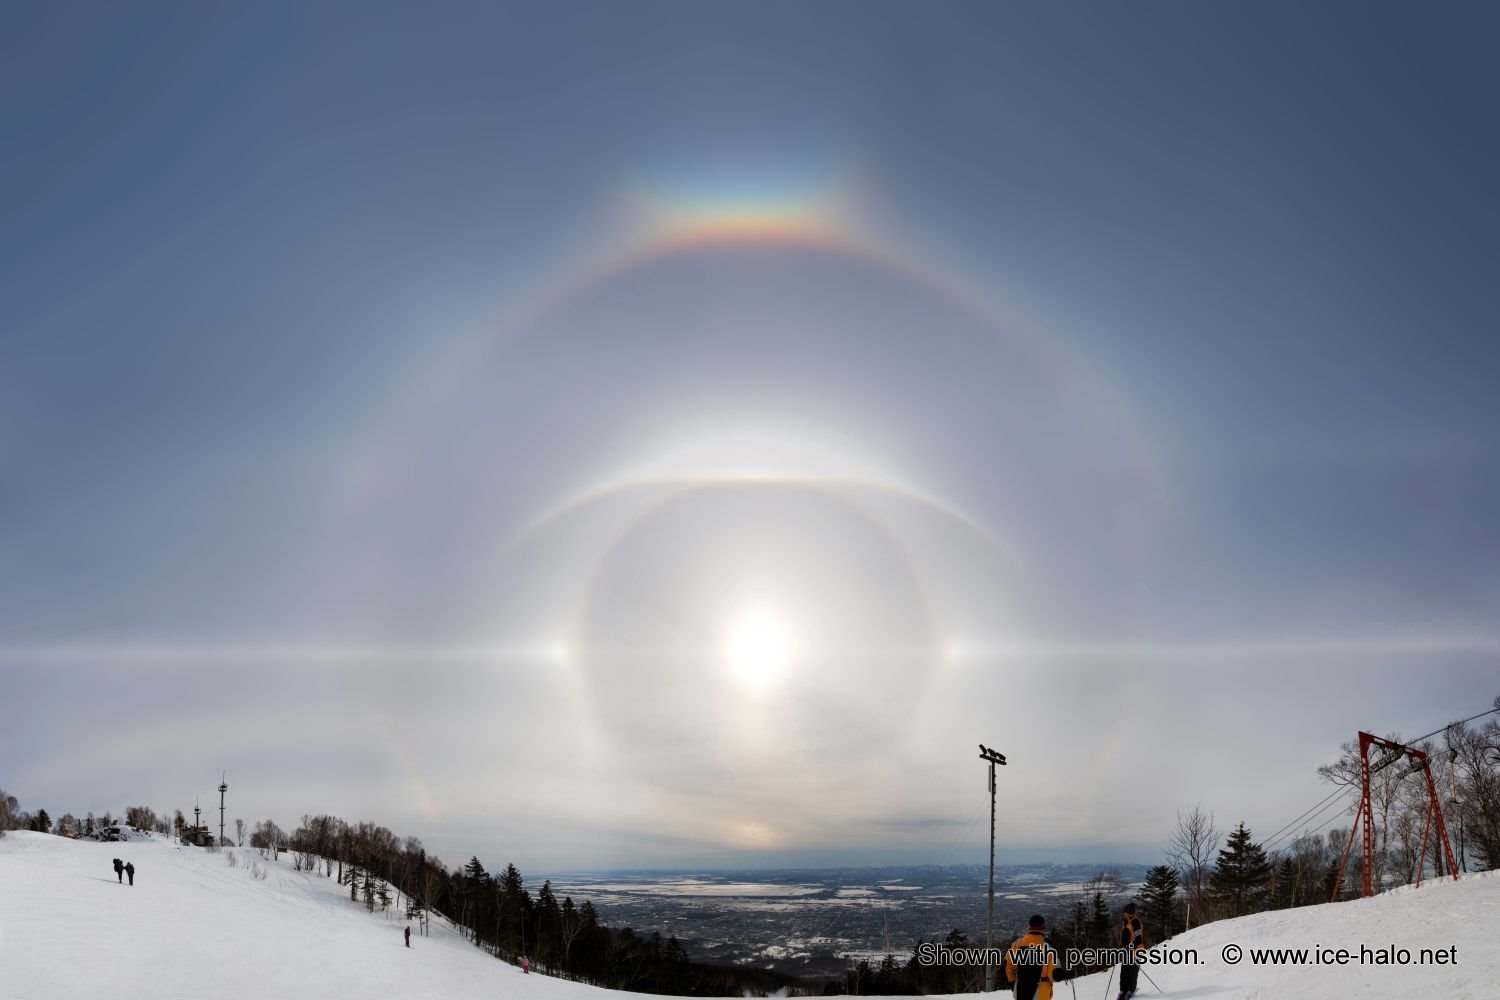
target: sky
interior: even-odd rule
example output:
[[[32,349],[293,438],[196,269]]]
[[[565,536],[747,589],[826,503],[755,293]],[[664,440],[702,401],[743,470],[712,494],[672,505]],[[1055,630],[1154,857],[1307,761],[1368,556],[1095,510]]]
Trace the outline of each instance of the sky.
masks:
[[[1500,16],[1486,4],[567,3],[9,5],[0,44],[0,746],[0,787],[51,813],[206,806],[227,771],[230,816],[291,826],[310,812],[377,821],[460,864],[469,855],[528,871],[976,862],[987,856],[984,743],[1002,751],[997,828],[1000,861],[1157,861],[1179,813],[1197,806],[1268,835],[1326,794],[1314,772],[1360,729],[1416,736],[1488,707],[1500,688],[1500,392],[1500,249]]]

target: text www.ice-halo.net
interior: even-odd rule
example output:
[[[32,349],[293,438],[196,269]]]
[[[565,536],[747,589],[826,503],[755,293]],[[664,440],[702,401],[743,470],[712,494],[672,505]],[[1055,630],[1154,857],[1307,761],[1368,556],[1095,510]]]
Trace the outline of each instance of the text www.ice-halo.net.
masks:
[[[1219,957],[1226,965],[1239,965],[1247,959],[1253,966],[1449,966],[1458,964],[1456,947],[1410,949],[1391,944],[1379,947],[1363,945],[1356,949],[1316,945],[1293,948],[1246,948],[1233,942],[1220,948]],[[949,947],[925,941],[917,947],[915,956],[919,964],[931,966],[969,966],[1002,965],[1010,953],[1013,962],[1024,965],[1043,964],[1058,957],[1054,950],[1033,945],[1018,948]],[[1206,964],[1196,948],[1155,947],[1138,951],[1128,948],[1069,948],[1061,955],[1063,968],[1115,966],[1133,961],[1142,965],[1186,966]]]
[[[1315,944],[1308,947],[1284,948],[1245,948],[1232,942],[1220,948],[1220,958],[1228,965],[1237,965],[1247,959],[1255,966],[1350,966],[1450,966],[1458,964],[1456,944],[1443,948],[1420,948],[1415,951],[1392,944],[1376,947],[1361,944],[1357,949],[1328,947]]]

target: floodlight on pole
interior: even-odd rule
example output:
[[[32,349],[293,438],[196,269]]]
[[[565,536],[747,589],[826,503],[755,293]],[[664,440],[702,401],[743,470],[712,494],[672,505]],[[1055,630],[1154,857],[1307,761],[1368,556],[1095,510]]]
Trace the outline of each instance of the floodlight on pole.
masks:
[[[985,992],[994,991],[994,966],[987,961],[993,950],[994,857],[996,805],[996,790],[995,769],[996,765],[1005,766],[1007,761],[1004,755],[979,743],[980,758],[988,763],[988,786],[991,800],[990,829],[989,880],[986,925],[986,949],[987,957],[985,975]]]
[[[221,777],[221,785],[217,787],[221,797],[220,811],[221,815],[220,830],[220,837],[218,843],[222,848],[225,838],[225,794],[228,788],[227,781],[227,771]]]

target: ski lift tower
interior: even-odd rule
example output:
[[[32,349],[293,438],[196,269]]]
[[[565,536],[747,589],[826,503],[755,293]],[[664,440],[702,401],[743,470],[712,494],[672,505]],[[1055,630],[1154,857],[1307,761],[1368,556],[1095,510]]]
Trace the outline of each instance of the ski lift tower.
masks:
[[[988,776],[988,785],[991,799],[989,877],[986,929],[986,953],[985,992],[992,992],[995,987],[994,965],[990,961],[993,944],[994,855],[996,786],[995,769],[997,765],[1005,766],[1007,762],[1003,754],[979,744],[980,758],[989,763]]]
[[[221,812],[220,835],[218,845],[222,847],[225,839],[225,794],[228,788],[227,781],[227,771],[221,775],[221,783],[218,787],[221,797],[220,814]]]
[[[1425,779],[1428,795],[1428,806],[1417,870],[1416,888],[1420,888],[1426,863],[1429,836],[1435,823],[1437,845],[1434,849],[1435,867],[1441,872],[1445,859],[1449,875],[1456,881],[1459,877],[1432,773],[1428,754],[1416,748],[1361,731],[1358,735],[1360,758],[1361,796],[1332,892],[1332,901],[1337,901],[1340,885],[1357,835],[1363,826],[1362,896],[1374,895],[1372,872],[1375,852],[1375,835],[1370,784],[1371,775],[1405,757],[1413,762],[1410,772],[1421,771]],[[1386,752],[1386,756],[1372,767],[1369,757],[1370,746],[1377,746]]]
[[[195,816],[194,833],[194,842],[200,845],[199,841],[203,832],[202,829],[200,815],[200,810],[197,797],[195,795],[195,807],[194,812]]]

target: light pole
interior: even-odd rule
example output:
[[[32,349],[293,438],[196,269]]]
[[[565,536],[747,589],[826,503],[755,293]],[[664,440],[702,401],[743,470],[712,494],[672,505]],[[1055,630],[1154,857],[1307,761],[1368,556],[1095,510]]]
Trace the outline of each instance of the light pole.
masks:
[[[996,802],[996,791],[995,768],[997,764],[1003,766],[1007,764],[1006,758],[997,751],[979,744],[980,758],[988,763],[988,784],[991,801],[990,831],[989,878],[986,925],[986,957],[985,992],[994,991],[994,965],[989,961],[993,947],[994,858]]]
[[[225,794],[227,791],[227,772],[221,777],[221,784],[218,788],[221,798],[220,812],[221,814],[219,846],[222,847],[225,839]]]

